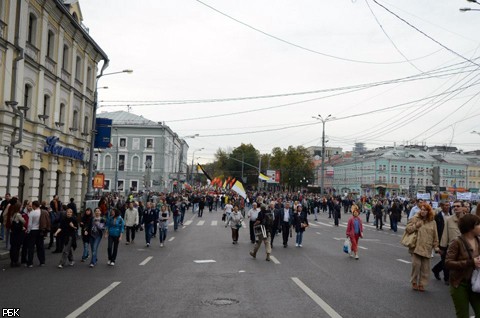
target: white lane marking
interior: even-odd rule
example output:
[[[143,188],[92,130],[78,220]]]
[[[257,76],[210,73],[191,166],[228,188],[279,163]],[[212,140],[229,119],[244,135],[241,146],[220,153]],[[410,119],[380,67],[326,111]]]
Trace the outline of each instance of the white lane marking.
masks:
[[[280,265],[280,263],[277,258],[271,255],[270,258],[273,262],[274,263],[278,265],[279,263]]]
[[[396,259],[397,261],[408,264],[412,264],[412,262],[401,259]]]
[[[185,225],[186,226],[187,226],[191,224],[192,224],[193,220],[188,220],[184,223]]]
[[[316,234],[321,235],[321,233],[320,232],[316,232]]]
[[[247,271],[243,270],[239,270],[239,273],[245,273]]]
[[[333,227],[333,225],[326,223],[324,223],[316,221],[316,223],[326,226],[331,227]]]
[[[362,237],[362,241],[381,241],[378,239],[363,239]]]
[[[309,288],[299,279],[295,277],[290,278],[317,304],[332,318],[342,318],[335,310],[316,294]]]
[[[195,225],[199,226],[203,226],[205,222],[204,220],[200,220],[202,221],[197,221],[199,222]]]
[[[145,249],[136,249],[139,251],[145,251]]]
[[[347,225],[341,224],[340,224],[338,225],[341,227],[345,227],[346,229]]]
[[[93,305],[99,300],[111,291],[122,282],[114,282],[85,303],[80,307],[66,317],[67,318],[75,318],[79,316],[85,311]]]
[[[317,227],[320,226],[314,223],[310,223],[308,224],[313,227]]]
[[[361,246],[359,246],[357,247],[364,250],[368,250],[368,248]]]
[[[375,228],[374,229],[377,227],[367,224],[363,224],[363,226],[371,228]]]
[[[211,222],[211,226],[217,226],[218,221],[215,220]]]
[[[186,227],[187,226],[183,226],[182,229],[185,229]]]
[[[194,262],[198,264],[209,263],[214,263],[217,261],[213,260],[194,260]]]
[[[172,238],[168,239],[169,242],[173,241],[175,238],[176,237],[170,237]]]
[[[345,240],[345,238],[332,238],[335,240],[340,241]]]
[[[143,266],[147,264],[147,263],[154,257],[150,256],[148,257],[138,265]]]
[[[174,222],[170,222],[172,223],[168,223],[168,226],[173,226],[174,224]]]

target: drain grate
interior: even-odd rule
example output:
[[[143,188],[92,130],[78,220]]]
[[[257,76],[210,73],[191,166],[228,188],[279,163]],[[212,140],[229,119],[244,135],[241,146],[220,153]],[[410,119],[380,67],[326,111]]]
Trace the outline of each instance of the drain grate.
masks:
[[[226,306],[239,303],[239,301],[235,299],[227,298],[215,298],[217,299],[203,301],[205,304],[217,306]]]

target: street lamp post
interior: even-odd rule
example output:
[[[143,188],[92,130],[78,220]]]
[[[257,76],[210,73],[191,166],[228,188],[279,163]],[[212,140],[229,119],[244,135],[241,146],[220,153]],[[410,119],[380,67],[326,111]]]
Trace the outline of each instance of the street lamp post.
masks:
[[[327,121],[332,120],[335,118],[333,116],[332,118],[330,113],[324,120],[321,115],[318,115],[318,117],[313,116],[313,118],[314,118],[321,121],[322,123],[322,151],[321,172],[321,178],[320,193],[323,194],[324,192],[324,177],[325,173],[324,169],[325,161],[325,125]]]
[[[197,151],[201,151],[205,149],[206,148],[198,148],[200,149],[195,149],[192,154],[192,161],[190,177],[190,181],[193,186],[193,173],[194,165],[193,167],[194,163],[195,153]]]
[[[103,66],[101,73],[97,75],[95,85],[94,98],[92,118],[92,129],[90,145],[89,160],[88,173],[87,188],[87,192],[85,196],[85,200],[90,200],[94,198],[92,181],[93,177],[93,169],[94,147],[95,139],[97,131],[96,130],[96,113],[98,106],[98,82],[101,77],[111,75],[122,73],[131,73],[134,71],[128,69],[116,72],[106,73],[104,75],[103,71],[108,67],[108,63]]]
[[[115,164],[115,168],[114,166],[115,172],[115,182],[114,186],[115,194],[118,190],[118,165],[119,147],[118,129],[114,128],[116,133],[116,139]]]
[[[180,174],[182,173],[182,169],[183,151],[183,143],[180,143],[180,154],[179,163],[179,167],[177,175],[177,180],[179,183],[180,179]],[[194,134],[196,135],[192,135],[179,138],[181,139],[185,139],[190,138],[194,139],[194,138],[199,136],[199,134]]]

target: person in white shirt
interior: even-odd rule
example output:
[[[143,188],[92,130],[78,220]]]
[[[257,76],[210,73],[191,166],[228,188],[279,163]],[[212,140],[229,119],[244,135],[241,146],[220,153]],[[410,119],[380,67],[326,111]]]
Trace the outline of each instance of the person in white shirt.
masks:
[[[138,210],[134,207],[133,202],[129,202],[128,208],[125,212],[126,237],[126,245],[130,244],[130,233],[131,235],[131,241],[133,244],[135,237],[135,233],[136,227],[139,223],[139,217]]]
[[[257,220],[258,214],[260,210],[257,206],[257,203],[253,203],[252,208],[247,213],[247,217],[249,218],[249,222],[250,238],[252,244],[256,243],[255,242],[254,226],[253,228],[253,226],[256,220]]]
[[[409,213],[408,219],[410,220],[411,218],[417,214],[420,210],[420,205],[424,202],[422,201],[424,200],[418,199],[415,206],[413,206]]]
[[[40,203],[37,201],[32,202],[30,200],[27,207],[29,220],[28,224],[27,235],[27,267],[33,267],[33,262],[35,246],[37,250],[37,256],[41,266],[45,265],[45,254],[43,240],[43,236],[40,232],[40,215],[41,217]]]

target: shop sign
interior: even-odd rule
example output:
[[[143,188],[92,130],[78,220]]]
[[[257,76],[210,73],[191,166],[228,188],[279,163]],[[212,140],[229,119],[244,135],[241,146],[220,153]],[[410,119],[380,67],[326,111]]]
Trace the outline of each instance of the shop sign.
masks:
[[[104,188],[105,176],[103,173],[98,173],[94,176],[93,183],[93,188],[98,189],[102,189]]]
[[[44,147],[44,151],[51,154],[61,156],[68,157],[73,159],[82,160],[83,162],[84,157],[84,153],[70,148],[55,145],[58,142],[59,138],[54,136],[51,136],[46,138],[46,144],[48,144]]]

